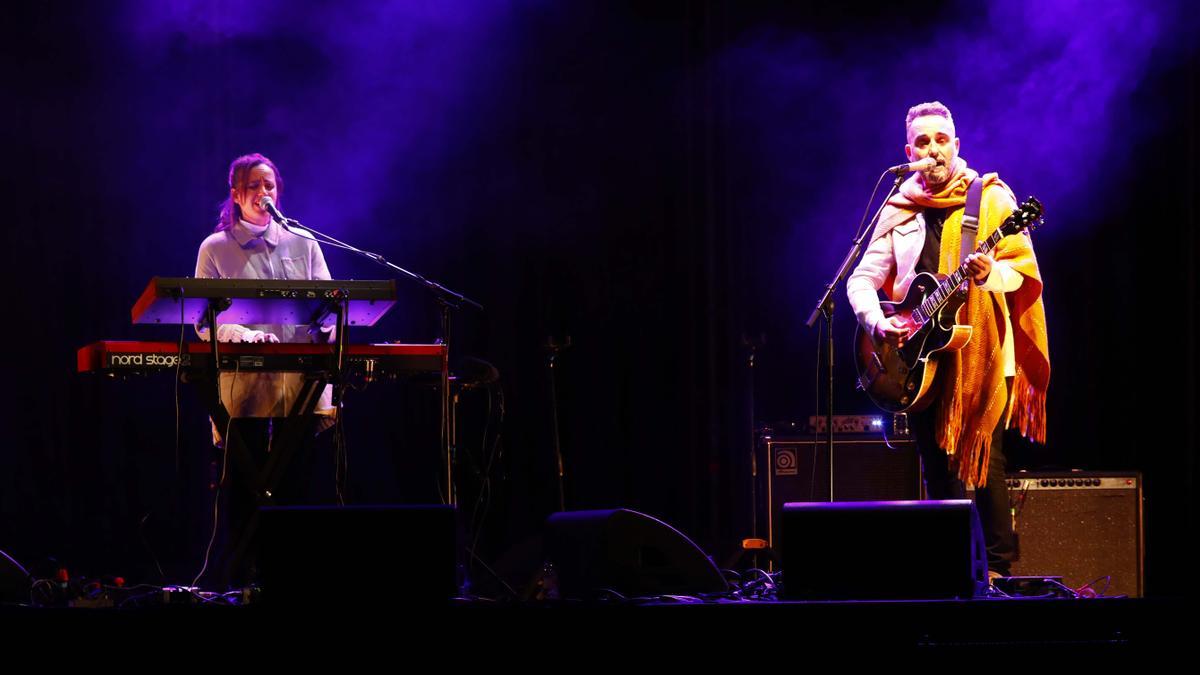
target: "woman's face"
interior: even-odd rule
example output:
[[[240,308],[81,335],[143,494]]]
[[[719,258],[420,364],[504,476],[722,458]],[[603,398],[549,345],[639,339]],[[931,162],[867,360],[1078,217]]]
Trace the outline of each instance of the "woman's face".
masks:
[[[277,191],[276,178],[272,169],[267,164],[259,164],[249,169],[244,188],[240,189],[236,187],[231,189],[231,196],[235,203],[240,207],[242,219],[257,225],[267,225],[270,221],[270,214],[261,207],[261,199],[267,195],[277,202]]]

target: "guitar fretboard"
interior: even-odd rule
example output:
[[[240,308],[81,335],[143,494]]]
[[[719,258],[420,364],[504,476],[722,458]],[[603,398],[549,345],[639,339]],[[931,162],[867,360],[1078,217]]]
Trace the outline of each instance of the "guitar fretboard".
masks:
[[[967,266],[964,261],[956,270],[940,283],[936,290],[926,298],[912,314],[913,320],[918,328],[923,325],[942,308],[951,295],[967,280]],[[976,253],[990,253],[1004,236],[1003,225],[985,239],[976,249]]]

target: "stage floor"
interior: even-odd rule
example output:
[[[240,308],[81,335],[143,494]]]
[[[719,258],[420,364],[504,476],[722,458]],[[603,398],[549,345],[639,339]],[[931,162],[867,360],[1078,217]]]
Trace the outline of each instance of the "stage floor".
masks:
[[[1048,651],[1097,653],[1151,650],[1169,652],[1192,648],[1194,622],[1186,618],[1193,603],[1185,598],[1097,599],[1048,599],[1034,598],[872,602],[858,601],[787,602],[781,601],[710,602],[581,603],[573,602],[515,603],[464,601],[433,605],[407,602],[400,594],[381,593],[352,607],[309,605],[279,609],[264,605],[226,606],[198,603],[99,609],[0,607],[0,623],[28,631],[133,631],[142,637],[167,639],[184,634],[196,636],[258,630],[265,625],[307,632],[314,629],[353,632],[390,626],[398,638],[448,646],[477,644],[479,640],[534,639],[564,645],[655,646],[702,652],[716,646],[711,639],[745,640],[770,649],[822,651],[856,645],[873,650],[951,651],[1002,648],[1007,655]]]

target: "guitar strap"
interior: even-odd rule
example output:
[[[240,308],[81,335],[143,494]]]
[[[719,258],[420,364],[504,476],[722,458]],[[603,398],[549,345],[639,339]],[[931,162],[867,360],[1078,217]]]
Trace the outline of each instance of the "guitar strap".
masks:
[[[976,177],[969,186],[961,226],[961,243],[959,265],[974,251],[977,238],[983,183],[980,178]]]

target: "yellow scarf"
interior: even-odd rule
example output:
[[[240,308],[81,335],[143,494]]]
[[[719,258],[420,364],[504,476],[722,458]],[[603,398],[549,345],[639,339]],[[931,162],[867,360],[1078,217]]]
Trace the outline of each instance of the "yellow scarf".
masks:
[[[1025,278],[1020,288],[1011,294],[983,292],[970,283],[964,318],[974,329],[971,340],[961,351],[940,354],[938,376],[937,442],[956,460],[960,479],[972,485],[985,486],[993,430],[1008,407],[1006,426],[1039,443],[1045,443],[1046,424],[1045,403],[1050,371],[1045,314],[1041,298],[1042,282],[1029,236],[1004,236],[991,254],[996,261],[1006,261]],[[882,212],[873,239],[908,221],[926,208],[952,208],[943,226],[938,272],[947,275],[959,266],[962,218],[968,187],[978,175],[961,158],[956,161],[955,174],[940,191],[931,194],[918,174],[908,179]],[[993,173],[982,176],[984,186],[977,241],[991,235],[1016,207],[1012,191]],[[998,303],[1007,301],[1013,329],[1016,370],[1010,402],[1007,394],[1002,357],[1004,322]]]

